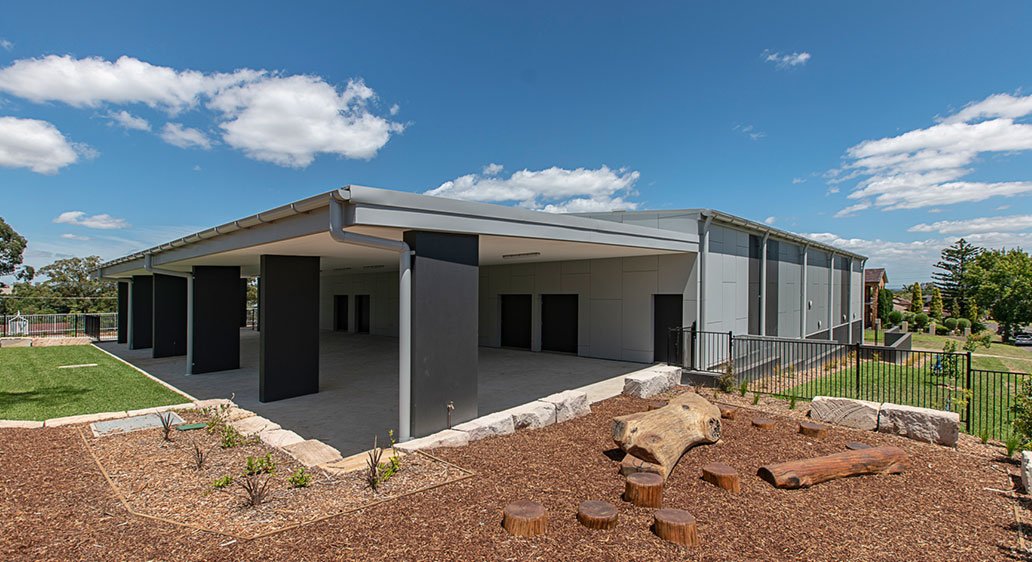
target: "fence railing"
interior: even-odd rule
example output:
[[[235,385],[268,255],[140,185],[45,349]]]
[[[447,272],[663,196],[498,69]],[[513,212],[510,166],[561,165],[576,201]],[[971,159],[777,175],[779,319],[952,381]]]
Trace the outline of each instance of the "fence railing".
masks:
[[[778,338],[702,331],[686,328],[671,334],[678,338],[682,366],[688,369],[720,375],[732,374],[733,380],[724,382],[740,391],[809,400],[816,396],[844,397],[952,411],[959,414],[964,432],[996,439],[1004,439],[1011,430],[1015,397],[1024,381],[1032,374],[978,369],[974,367],[971,353],[912,350],[860,344],[845,344],[833,341]]]
[[[14,336],[35,337],[62,336],[70,337],[89,336],[95,339],[104,339],[116,337],[118,328],[118,313],[77,313],[75,314],[38,314],[16,315],[0,315],[0,337]]]

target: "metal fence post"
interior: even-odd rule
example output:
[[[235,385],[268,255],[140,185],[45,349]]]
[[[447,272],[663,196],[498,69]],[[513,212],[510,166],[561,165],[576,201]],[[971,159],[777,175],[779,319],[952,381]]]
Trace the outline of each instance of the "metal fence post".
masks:
[[[689,368],[693,371],[697,369],[697,343],[698,339],[697,328],[697,322],[692,322],[690,329],[690,340],[689,363]]]
[[[972,364],[972,354],[969,350],[966,354],[967,359],[966,372],[966,388],[967,394],[965,397],[967,401],[965,411],[966,419],[965,421],[967,430],[970,434],[972,427],[971,419],[972,415],[972,404],[974,400]]]
[[[861,399],[861,346],[859,342],[854,345],[855,360],[856,382],[855,395],[857,399]]]
[[[737,381],[738,373],[736,367],[734,363],[734,341],[733,332],[729,330],[728,335],[728,363],[731,367],[731,370]]]

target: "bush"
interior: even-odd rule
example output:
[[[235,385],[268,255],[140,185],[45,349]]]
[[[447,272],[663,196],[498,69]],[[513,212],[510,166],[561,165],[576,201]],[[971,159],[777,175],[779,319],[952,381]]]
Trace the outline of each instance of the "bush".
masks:
[[[303,467],[299,467],[288,479],[288,481],[293,488],[303,488],[310,485],[312,478],[311,474]]]
[[[972,333],[980,333],[986,331],[987,327],[983,322],[977,321],[971,324],[971,329]]]
[[[1014,399],[1015,400],[1012,410],[1014,414],[1014,418],[1012,423],[1014,432],[1020,437],[1020,442],[1025,442],[1032,441],[1032,377],[1026,377]]]
[[[946,327],[942,325],[936,325],[936,334],[939,335],[947,335],[951,333],[951,330],[950,330]]]
[[[957,320],[957,329],[962,331],[967,328],[971,327],[971,324],[969,320],[965,318],[961,318]]]
[[[943,323],[945,328],[951,332],[956,330],[958,325],[958,319],[950,317],[945,319]]]
[[[915,328],[919,329],[923,329],[927,327],[929,320],[929,316],[924,313],[919,313],[914,316],[914,324]]]
[[[907,311],[903,313],[903,317],[902,319],[910,324],[913,324],[915,316],[914,312]]]
[[[212,486],[217,489],[223,489],[227,487],[233,483],[233,477],[229,475],[225,475],[218,478],[213,481]]]
[[[892,310],[888,315],[888,320],[890,325],[895,326],[900,325],[904,317],[904,315],[901,311],[897,310]]]

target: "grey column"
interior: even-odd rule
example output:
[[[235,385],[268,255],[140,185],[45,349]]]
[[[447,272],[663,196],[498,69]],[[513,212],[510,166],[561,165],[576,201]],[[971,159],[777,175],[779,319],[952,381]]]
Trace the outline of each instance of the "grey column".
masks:
[[[453,425],[478,417],[478,316],[479,238],[475,236],[416,231],[407,231],[403,238],[413,252],[412,266],[411,371],[411,432],[414,437],[423,436],[448,427],[450,404],[455,407],[450,413],[450,420]]]
[[[128,327],[129,309],[129,281],[118,281],[117,286],[117,343],[128,343]]]
[[[834,267],[835,255],[833,252],[829,252],[828,277],[828,303],[827,301],[828,337],[829,340],[834,340],[834,308],[833,304],[834,298]]]
[[[759,317],[759,335],[763,336],[766,335],[766,318],[767,300],[766,296],[767,290],[767,253],[769,233],[765,233],[761,242],[760,270]]]
[[[260,304],[262,326],[260,331],[259,400],[263,403],[319,392],[319,257],[261,255],[261,277],[262,287]],[[236,309],[236,299],[232,303]]]
[[[151,276],[133,276],[130,294],[129,312],[130,316],[129,325],[131,330],[129,334],[129,348],[134,349],[144,349],[152,347],[153,335],[152,329],[153,307],[153,284]]]
[[[185,355],[187,351],[187,280],[182,277],[159,274],[152,276],[153,288],[153,304],[152,357],[157,358]]]
[[[800,289],[801,293],[800,330],[800,338],[805,339],[807,335],[806,333],[807,311],[807,294],[808,290],[807,283],[808,257],[808,246],[804,245],[801,250],[801,260],[802,268],[800,278],[801,278]]]
[[[193,271],[192,309],[193,313],[192,347],[189,374],[197,374],[235,369],[240,367],[240,334],[238,322],[237,294],[239,290],[240,267],[194,266]]]

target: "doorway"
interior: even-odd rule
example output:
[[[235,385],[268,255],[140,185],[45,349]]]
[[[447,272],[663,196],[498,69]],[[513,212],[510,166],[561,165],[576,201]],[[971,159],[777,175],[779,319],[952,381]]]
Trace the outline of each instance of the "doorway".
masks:
[[[370,295],[355,295],[355,300],[356,316],[355,320],[357,333],[370,333]]]
[[[541,326],[541,350],[569,353],[577,353],[578,341],[578,295],[542,295]]]
[[[349,328],[349,299],[348,295],[334,295],[334,331],[347,331]]]
[[[526,349],[531,349],[532,315],[532,297],[528,294],[518,294],[516,295],[500,295],[501,315],[501,346]]]
[[[654,362],[679,363],[677,340],[676,334],[671,332],[671,328],[678,328],[682,326],[683,296],[679,294],[672,295],[666,294],[655,294],[653,298],[654,338]]]

